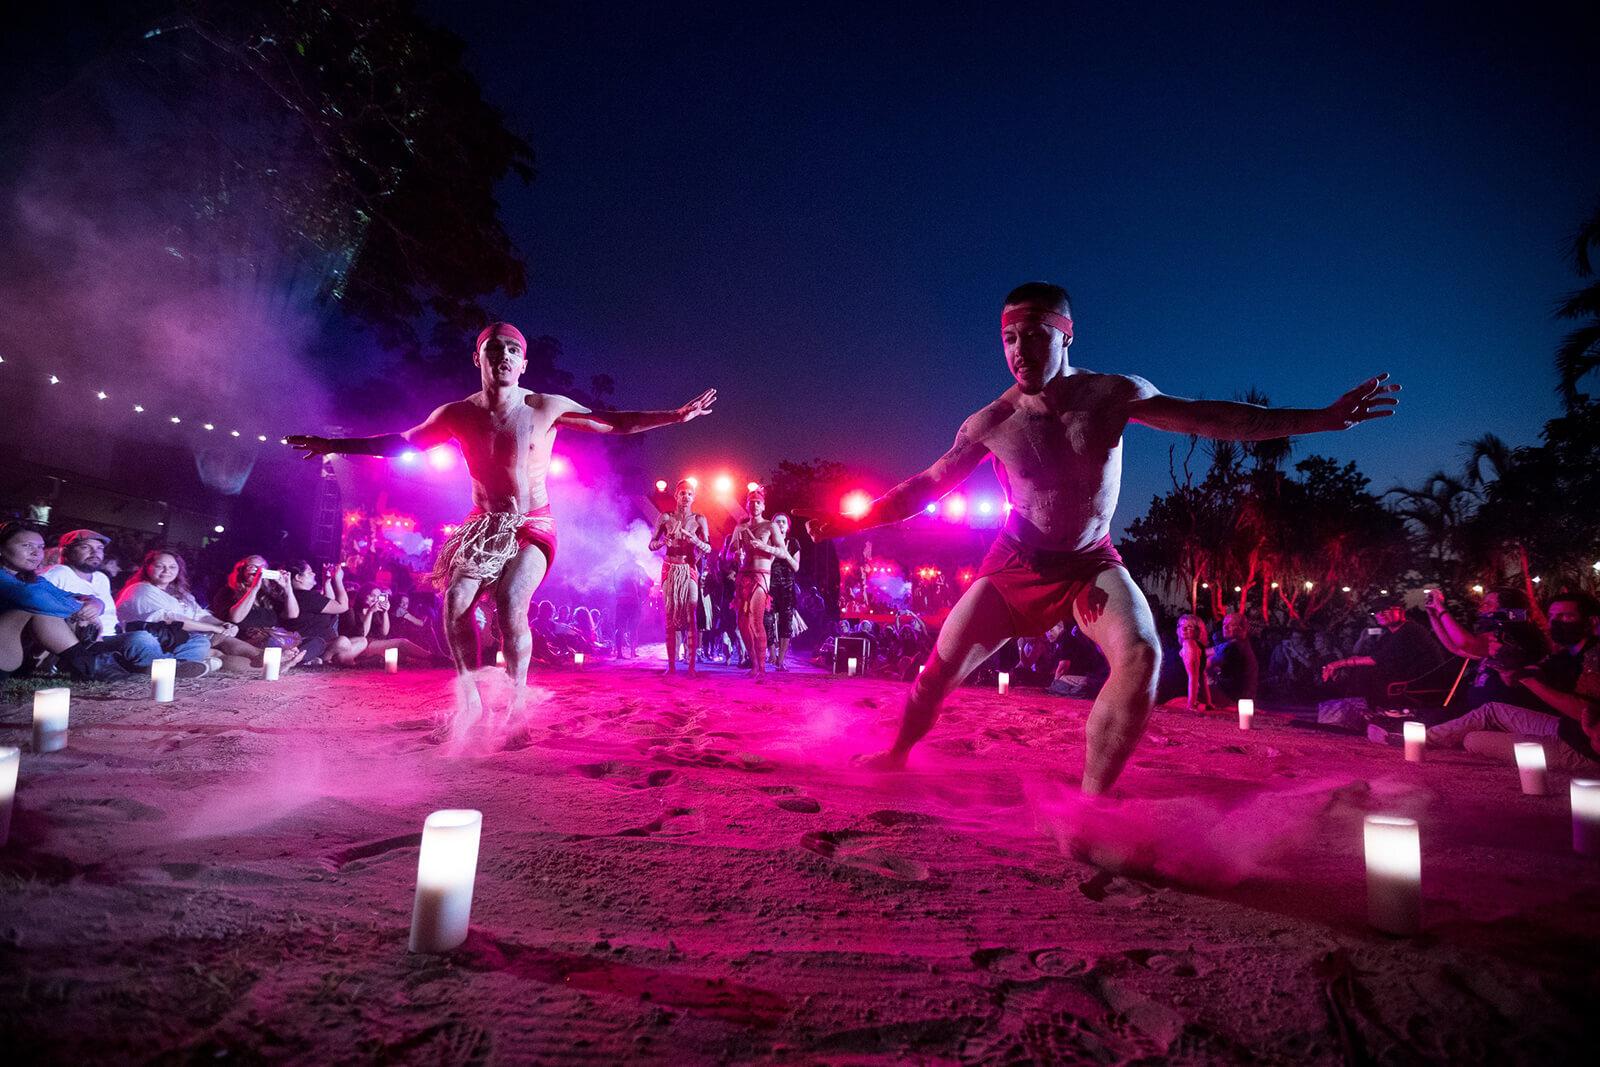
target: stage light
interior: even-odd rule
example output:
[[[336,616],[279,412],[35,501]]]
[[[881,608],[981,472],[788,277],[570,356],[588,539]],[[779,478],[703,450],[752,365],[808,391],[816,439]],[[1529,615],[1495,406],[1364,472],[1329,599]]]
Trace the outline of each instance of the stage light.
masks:
[[[1270,588],[1274,589],[1278,589],[1281,584],[1275,581],[1270,584]]]
[[[965,516],[967,509],[967,501],[962,495],[952,495],[945,500],[945,513],[949,519],[958,520]]]
[[[664,480],[656,480],[655,487],[658,492],[665,492],[668,487],[668,483]]]
[[[994,510],[994,506],[991,500],[985,499],[979,501],[976,507],[977,512],[981,515],[987,516],[992,514]]]
[[[60,380],[56,375],[52,374],[49,377],[49,384],[54,385],[59,384]]]
[[[210,423],[204,423],[204,430],[211,431],[215,429],[214,424]]]
[[[689,484],[691,488],[698,490],[699,484],[698,479],[694,476],[691,475],[684,480]]]
[[[929,502],[924,509],[925,513],[930,514],[936,514],[938,509],[937,503],[933,502]]]
[[[1002,509],[1005,514],[1010,514],[1013,509],[1012,503],[1008,500],[1003,504]]]
[[[760,487],[758,483],[751,481],[746,485],[747,492],[756,492]]]
[[[1538,576],[1533,576],[1531,580],[1533,584],[1540,584],[1542,578]]]
[[[419,457],[419,453],[414,450],[408,450],[401,453],[397,458],[398,463],[409,465],[415,463]]]
[[[108,395],[103,391],[98,391],[96,395],[98,400],[104,400],[108,399]]]
[[[1341,591],[1345,593],[1349,593],[1353,590],[1348,586],[1341,587]]]
[[[1315,583],[1309,580],[1304,582],[1304,588],[1308,591],[1313,589]]]
[[[214,525],[214,533],[221,534],[225,532],[225,527],[222,525]]]
[[[723,474],[716,477],[713,484],[714,491],[720,495],[726,495],[732,492],[734,485],[733,478],[727,474]]]
[[[267,435],[261,434],[257,436],[258,442],[265,442],[268,440]]]
[[[132,407],[135,413],[143,413],[145,409],[142,405],[136,404]]]
[[[448,446],[439,446],[429,450],[428,459],[431,466],[436,470],[444,471],[453,468],[456,462],[456,452]]]
[[[550,476],[559,478],[569,476],[572,472],[572,466],[569,460],[563,456],[552,456],[549,469]]]
[[[841,502],[841,512],[848,517],[855,518],[862,518],[869,512],[871,504],[871,499],[865,491],[856,490],[845,495]]]
[[[1201,589],[1209,589],[1209,582],[1201,582]]]
[[[1239,593],[1243,591],[1241,586],[1234,586],[1234,592]]]
[[[181,418],[177,416],[172,416],[169,421],[173,424],[181,424]]]

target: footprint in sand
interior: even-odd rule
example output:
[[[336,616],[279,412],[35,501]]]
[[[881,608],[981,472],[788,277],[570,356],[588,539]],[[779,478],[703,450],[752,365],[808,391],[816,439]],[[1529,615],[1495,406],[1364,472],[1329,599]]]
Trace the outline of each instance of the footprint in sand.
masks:
[[[978,949],[971,954],[971,963],[978,969],[1005,978],[1017,980],[1031,980],[1040,977],[1040,973],[1030,958],[1023,953],[1009,948],[999,947]]]
[[[774,801],[775,806],[783,810],[797,813],[812,814],[819,813],[822,809],[822,805],[815,799],[803,796],[781,796]]]
[[[863,843],[862,838],[871,838],[876,835],[860,831],[812,831],[803,836],[800,843],[803,848],[847,867],[903,881],[923,881],[929,879],[930,871],[926,865],[916,860],[898,855],[876,845]]]
[[[1190,951],[1180,950],[1132,949],[1122,953],[1126,958],[1152,971],[1186,978],[1203,977],[1216,969],[1209,960]]]
[[[568,842],[576,842],[611,837],[641,837],[662,836],[673,837],[684,836],[698,832],[703,827],[695,824],[701,820],[684,821],[684,817],[693,814],[694,808],[667,808],[662,817],[638,827],[632,827],[606,834],[569,834],[564,840]]]
[[[52,817],[69,821],[97,821],[107,816],[132,822],[154,821],[166,818],[166,811],[128,798],[70,798],[58,801],[51,805],[50,810]]]
[[[1091,962],[1086,958],[1072,951],[1060,948],[1037,949],[1029,954],[1030,961],[1041,974],[1052,977],[1067,977],[1085,974],[1091,967]]]
[[[580,765],[574,768],[574,772],[584,777],[623,788],[636,789],[661,787],[671,782],[675,774],[670,770],[657,770],[647,773],[640,768],[618,761],[606,761],[598,763]]]
[[[343,870],[347,866],[399,850],[411,848],[420,848],[421,832],[416,832],[352,845],[324,856],[320,862],[325,869],[336,872]]]
[[[1078,889],[1087,898],[1098,903],[1110,902],[1117,903],[1128,903],[1149,894],[1153,890],[1136,882],[1116,876],[1107,871],[1101,871],[1089,879],[1079,884]]]
[[[944,821],[935,816],[919,812],[889,809],[870,812],[866,818],[886,827],[903,826],[925,826],[938,824]]]

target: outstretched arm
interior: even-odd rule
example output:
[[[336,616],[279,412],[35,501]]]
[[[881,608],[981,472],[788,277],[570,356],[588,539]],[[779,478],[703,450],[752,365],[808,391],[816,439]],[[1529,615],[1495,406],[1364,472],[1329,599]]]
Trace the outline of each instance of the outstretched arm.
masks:
[[[1157,429],[1223,440],[1264,440],[1325,431],[1343,430],[1365,421],[1393,415],[1400,385],[1387,382],[1387,372],[1363,382],[1326,407],[1313,409],[1271,408],[1240,402],[1184,399],[1165,395],[1143,379],[1133,378],[1140,394],[1129,405],[1129,419]]]
[[[981,411],[964,422],[949,450],[927,469],[903,482],[870,504],[864,515],[854,517],[830,516],[808,520],[807,529],[812,539],[823,540],[902,521],[921,511],[927,504],[940,498],[961,483],[991,453],[980,439]]]
[[[567,397],[551,397],[566,409],[555,422],[558,427],[596,433],[632,434],[660,427],[685,423],[710,412],[716,397],[716,390],[711,388],[681,408],[665,411],[593,411]]]
[[[286,439],[290,445],[306,452],[304,458],[310,459],[329,454],[369,455],[374,456],[397,456],[411,449],[425,450],[448,441],[452,435],[448,419],[450,403],[437,408],[423,423],[402,433],[360,438],[327,438],[311,435],[290,435]]]

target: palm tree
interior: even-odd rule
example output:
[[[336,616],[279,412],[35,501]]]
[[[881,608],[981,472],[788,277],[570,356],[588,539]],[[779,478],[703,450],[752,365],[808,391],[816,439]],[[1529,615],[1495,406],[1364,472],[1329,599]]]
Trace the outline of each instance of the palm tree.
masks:
[[[1556,352],[1556,363],[1559,376],[1558,392],[1570,412],[1580,407],[1587,395],[1579,392],[1579,384],[1584,378],[1600,369],[1600,278],[1571,293],[1558,304],[1555,314],[1558,318],[1587,320],[1566,336]],[[1592,278],[1595,273],[1591,250],[1600,251],[1600,205],[1578,228],[1572,239],[1571,253],[1576,273],[1583,278]]]
[[[1464,469],[1465,482],[1467,486],[1480,493],[1490,481],[1496,481],[1505,476],[1514,464],[1514,451],[1505,441],[1490,432],[1475,439],[1463,442],[1461,446],[1469,452]],[[1489,478],[1484,475],[1484,463],[1488,464]]]

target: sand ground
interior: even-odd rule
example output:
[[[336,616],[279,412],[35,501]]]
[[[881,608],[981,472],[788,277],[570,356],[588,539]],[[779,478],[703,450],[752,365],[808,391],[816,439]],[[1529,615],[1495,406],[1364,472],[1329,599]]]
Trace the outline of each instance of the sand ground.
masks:
[[[142,690],[74,701],[72,742],[62,753],[24,756],[12,840],[0,853],[0,1042],[8,1062],[879,1063],[1230,1062],[1291,1063],[1568,1062],[1592,1046],[1600,934],[1600,863],[1571,854],[1565,778],[1545,797],[1522,796],[1515,772],[1457,752],[1409,766],[1396,750],[1296,727],[1265,712],[1247,734],[1230,720],[1159,709],[1112,803],[1088,806],[1076,794],[1088,704],[1030,693],[961,692],[907,773],[880,777],[851,766],[850,754],[880,748],[898,715],[903,685],[793,673],[760,687],[723,672],[689,683],[631,664],[540,677],[521,738],[475,726],[461,752],[429,735],[454,698],[445,671],[293,672],[282,681],[180,681],[177,703],[153,705]],[[406,953],[421,822],[431,809],[480,808],[484,819],[471,939],[449,956]],[[1366,929],[1361,816],[1378,809],[1421,819],[1426,931],[1406,940]],[[26,744],[26,706],[0,713],[0,744]],[[478,681],[491,709],[505,705],[505,675],[487,671]]]

